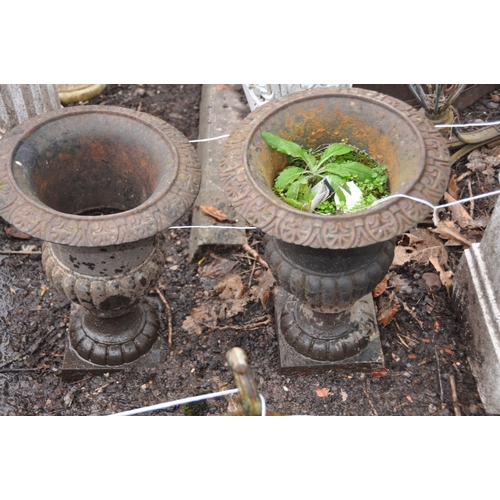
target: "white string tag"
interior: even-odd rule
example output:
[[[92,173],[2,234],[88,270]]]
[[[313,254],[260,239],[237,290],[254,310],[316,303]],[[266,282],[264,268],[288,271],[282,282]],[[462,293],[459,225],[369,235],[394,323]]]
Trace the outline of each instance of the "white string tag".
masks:
[[[318,206],[329,198],[330,198],[334,191],[327,178],[324,178],[319,182],[311,189],[311,193],[315,195],[311,203],[311,212],[315,210]]]
[[[343,191],[346,201],[346,209],[349,210],[353,208],[362,198],[363,196],[362,192],[353,180],[346,183],[348,188],[350,192],[345,189],[341,187],[339,188]],[[336,193],[334,199],[336,205],[340,205],[340,199]]]

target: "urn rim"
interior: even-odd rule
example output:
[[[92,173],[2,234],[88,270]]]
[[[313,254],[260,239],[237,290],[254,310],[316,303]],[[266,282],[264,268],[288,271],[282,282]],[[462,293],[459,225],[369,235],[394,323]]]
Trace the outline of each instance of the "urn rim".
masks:
[[[289,243],[319,248],[344,249],[367,245],[388,240],[407,230],[425,218],[430,209],[427,205],[404,198],[393,198],[362,212],[331,216],[308,213],[289,206],[272,192],[269,179],[264,179],[266,172],[260,171],[258,164],[263,155],[256,161],[257,151],[268,146],[257,136],[265,129],[265,124],[290,123],[295,108],[298,115],[308,116],[314,104],[333,107],[335,100],[345,107],[352,104],[354,109],[362,103],[373,109],[384,110],[385,115],[395,121],[392,127],[404,126],[409,135],[413,134],[415,145],[421,152],[418,167],[411,180],[404,185],[391,187],[391,194],[407,194],[437,205],[447,187],[450,169],[449,164],[449,153],[444,139],[431,122],[415,109],[403,102],[389,96],[359,88],[334,88],[328,87],[301,91],[270,101],[248,115],[238,126],[225,143],[220,166],[221,179],[229,199],[236,211],[250,223],[272,236]],[[279,115],[289,114],[280,120]]]
[[[190,208],[198,193],[201,182],[201,170],[196,152],[184,135],[170,124],[150,114],[116,106],[88,105],[69,107],[47,112],[32,118],[9,131],[0,141],[0,216],[19,229],[34,237],[53,243],[76,246],[104,246],[122,244],[153,236],[176,222]],[[14,175],[16,153],[23,142],[49,124],[82,116],[100,115],[107,118],[118,117],[140,131],[146,131],[156,138],[159,146],[168,150],[172,160],[171,171],[168,175],[168,182],[161,183],[162,178],[146,199],[129,209],[106,215],[94,216],[63,212],[50,206],[26,191],[19,181],[20,174]]]

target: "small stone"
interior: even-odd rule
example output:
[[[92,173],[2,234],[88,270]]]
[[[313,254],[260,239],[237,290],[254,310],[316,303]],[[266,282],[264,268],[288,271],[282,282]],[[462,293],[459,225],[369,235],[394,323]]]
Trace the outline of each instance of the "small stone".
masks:
[[[500,103],[491,101],[491,102],[488,103],[487,106],[492,109],[496,109],[500,107]]]

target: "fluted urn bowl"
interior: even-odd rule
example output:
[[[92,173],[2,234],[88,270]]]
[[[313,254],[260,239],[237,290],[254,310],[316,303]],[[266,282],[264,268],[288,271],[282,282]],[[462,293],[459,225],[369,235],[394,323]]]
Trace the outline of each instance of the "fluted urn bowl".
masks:
[[[265,131],[297,143],[308,149],[347,139],[352,145],[366,152],[381,165],[386,165],[390,194],[404,194],[437,205],[447,187],[450,172],[448,151],[444,139],[421,113],[399,100],[371,91],[354,88],[321,88],[299,92],[271,101],[249,114],[228,138],[221,157],[220,172],[221,181],[230,202],[240,215],[267,234],[266,258],[279,284],[299,301],[284,308],[282,319],[285,338],[305,356],[331,361],[354,356],[370,342],[357,321],[347,311],[360,299],[370,293],[386,274],[393,259],[395,237],[423,220],[431,212],[428,205],[402,197],[388,199],[362,212],[339,215],[321,215],[299,210],[288,205],[273,192],[274,179],[287,164],[286,156],[269,147],[261,136]]]
[[[43,262],[49,278],[58,290],[79,306],[78,313],[72,314],[69,332],[71,346],[82,359],[98,365],[117,366],[132,362],[148,352],[157,338],[157,317],[151,306],[143,298],[163,271],[165,260],[165,242],[162,232],[184,215],[192,204],[199,190],[201,172],[196,153],[185,137],[176,129],[158,118],[129,109],[107,106],[81,106],[52,111],[33,118],[11,130],[0,142],[0,215],[17,228],[44,241]]]
[[[226,141],[221,162],[220,173],[226,194],[234,207],[247,221],[284,242],[316,248],[347,249],[389,240],[407,230],[429,215],[429,206],[404,198],[392,199],[359,213],[340,215],[321,215],[304,212],[289,206],[275,195],[272,189],[276,175],[286,166],[286,157],[268,146],[262,138],[262,132],[269,132],[309,148],[348,139],[351,144],[372,156],[379,164],[386,165],[391,194],[405,194],[437,204],[446,190],[450,172],[448,151],[444,140],[429,121],[416,110],[401,101],[379,93],[356,88],[322,88],[299,92],[271,101],[247,116]]]

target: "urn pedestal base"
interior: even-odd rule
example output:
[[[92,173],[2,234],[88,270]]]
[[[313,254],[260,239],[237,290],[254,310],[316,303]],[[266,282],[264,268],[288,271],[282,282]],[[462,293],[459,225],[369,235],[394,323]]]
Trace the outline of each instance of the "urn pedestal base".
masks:
[[[157,339],[159,323],[157,315],[152,306],[145,299],[138,304],[139,314],[134,314],[135,318],[130,321],[131,325],[125,325],[127,317],[111,318],[111,321],[119,321],[124,323],[121,334],[118,339],[115,331],[107,341],[103,332],[93,328],[92,321],[96,320],[82,307],[73,303],[71,307],[71,315],[68,333],[69,341],[65,351],[62,368],[62,377],[66,380],[72,380],[87,374],[95,375],[112,372],[134,367],[143,367],[147,368],[156,367],[167,360],[167,351],[161,348]],[[82,343],[89,343],[96,352],[101,346],[103,351],[110,351],[106,354],[112,357],[115,351],[120,351],[126,354],[127,348],[127,339],[132,343],[136,343],[135,349],[130,349],[132,358],[138,357],[132,361],[119,364],[117,359],[114,360],[115,365],[107,364],[100,365],[83,358],[77,351],[77,347],[81,349]],[[78,340],[83,338],[79,344]]]
[[[288,322],[286,316],[295,313],[289,311],[296,310],[294,302],[298,302],[296,298],[278,286],[274,294],[276,330],[279,344],[280,370],[281,374],[300,375],[306,375],[334,370],[339,371],[349,371],[368,372],[385,367],[375,309],[371,294],[368,294],[356,302],[349,311],[350,317],[349,324],[357,326],[350,332],[345,328],[345,336],[355,333],[363,329],[363,335],[366,339],[366,346],[353,356],[337,361],[326,360],[322,361],[305,356],[292,347],[285,337],[290,335],[284,333]],[[302,328],[297,317],[296,327]],[[302,326],[305,332],[308,326]],[[325,331],[325,335],[318,335],[328,337]]]

